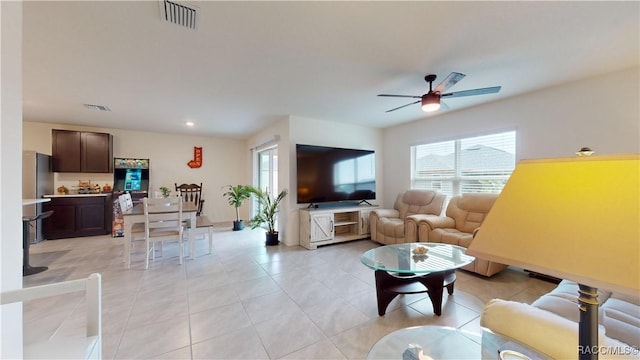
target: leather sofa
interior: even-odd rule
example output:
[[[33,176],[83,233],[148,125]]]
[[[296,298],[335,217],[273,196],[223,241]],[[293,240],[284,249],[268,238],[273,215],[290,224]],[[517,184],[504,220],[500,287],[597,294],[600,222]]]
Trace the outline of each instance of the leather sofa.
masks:
[[[395,244],[415,241],[415,228],[409,229],[405,229],[405,221],[408,216],[419,214],[426,216],[436,217],[441,214],[446,195],[430,190],[412,189],[401,193],[397,196],[393,209],[376,209],[370,212],[370,217],[371,239],[379,243],[386,244]],[[413,232],[408,235],[408,230]]]
[[[491,341],[485,342],[485,338],[491,338],[486,334],[495,334],[515,341],[555,359],[569,359],[578,357],[578,327],[580,315],[578,308],[578,285],[574,282],[563,280],[555,289],[539,298],[530,305],[518,302],[494,299],[486,304],[481,315],[481,325],[483,329],[482,353],[493,353],[496,349],[485,349],[492,346]],[[600,304],[598,314],[599,332],[599,359],[640,359],[640,295],[634,296],[599,290],[598,300]]]
[[[409,241],[448,243],[468,248],[472,241],[475,233],[479,228],[497,198],[499,194],[476,193],[478,194],[466,194],[452,197],[447,207],[445,216],[435,217],[431,216],[413,215],[407,217],[407,227],[416,230],[409,233],[416,237]],[[462,268],[488,277],[489,277],[505,269],[506,265],[477,258],[474,262]]]

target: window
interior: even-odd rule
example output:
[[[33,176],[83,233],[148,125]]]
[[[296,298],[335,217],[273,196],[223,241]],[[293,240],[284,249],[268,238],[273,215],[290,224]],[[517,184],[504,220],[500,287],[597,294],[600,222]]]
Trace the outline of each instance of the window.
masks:
[[[501,133],[414,146],[411,148],[412,156],[412,188],[433,189],[451,197],[465,193],[499,193],[511,174],[515,166],[515,131]]]
[[[278,150],[277,146],[273,146],[256,150],[257,156],[254,161],[255,161],[254,165],[257,171],[257,184],[259,188],[275,197],[279,193],[278,180]],[[258,201],[256,197],[252,195],[251,211],[253,217],[260,210]]]

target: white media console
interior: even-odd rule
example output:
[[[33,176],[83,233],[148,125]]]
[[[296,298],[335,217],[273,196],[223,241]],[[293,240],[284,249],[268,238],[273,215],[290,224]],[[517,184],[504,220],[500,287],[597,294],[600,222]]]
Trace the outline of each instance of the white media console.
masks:
[[[377,208],[376,206],[367,206],[362,205],[358,206],[325,208],[300,209],[299,220],[300,245],[308,249],[317,249],[318,246],[360,239],[364,239],[370,237],[369,215],[371,211]]]

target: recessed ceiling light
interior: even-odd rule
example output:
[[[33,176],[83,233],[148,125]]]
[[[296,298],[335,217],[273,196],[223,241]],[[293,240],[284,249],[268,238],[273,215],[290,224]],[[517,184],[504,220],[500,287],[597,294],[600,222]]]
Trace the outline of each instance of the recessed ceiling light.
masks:
[[[195,126],[194,125],[194,123],[190,121],[185,122],[185,125],[191,127]]]

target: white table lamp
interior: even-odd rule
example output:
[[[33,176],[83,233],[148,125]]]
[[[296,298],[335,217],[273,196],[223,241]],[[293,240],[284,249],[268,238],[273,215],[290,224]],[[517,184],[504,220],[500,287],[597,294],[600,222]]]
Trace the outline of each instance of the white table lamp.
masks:
[[[597,359],[598,334],[597,327],[597,288],[638,296],[640,288],[640,154],[624,155],[580,157],[520,161],[468,249],[467,254],[480,258],[516,266],[562,279],[568,279],[580,283],[579,300],[580,306],[579,343],[576,349],[580,359]]]

